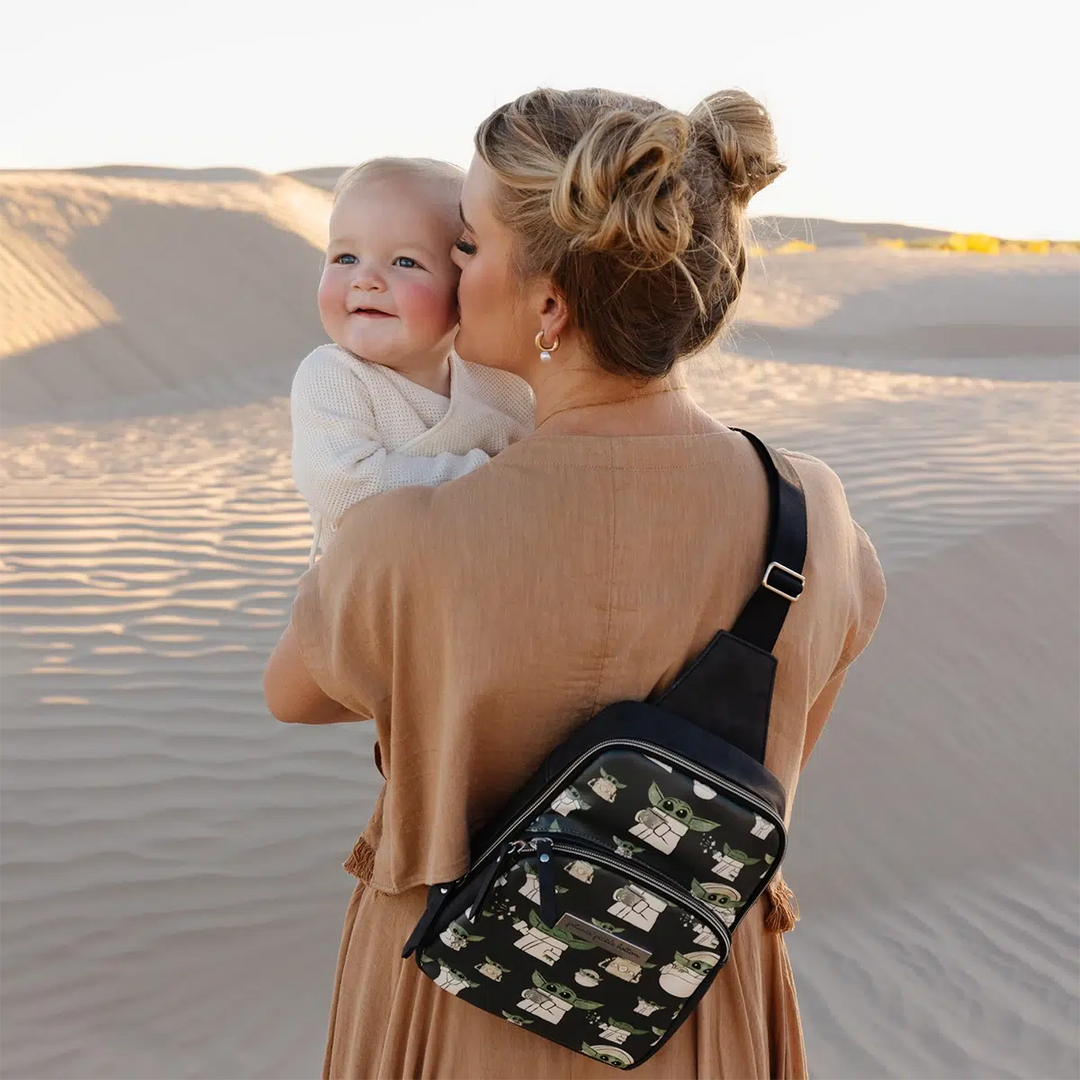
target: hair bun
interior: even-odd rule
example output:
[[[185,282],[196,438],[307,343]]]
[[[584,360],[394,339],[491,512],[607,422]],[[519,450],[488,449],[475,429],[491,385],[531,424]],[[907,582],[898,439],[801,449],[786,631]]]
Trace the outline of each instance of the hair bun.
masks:
[[[742,90],[728,89],[709,95],[689,114],[695,134],[714,150],[719,165],[722,181],[736,202],[744,207],[754,195],[775,180],[786,168],[778,161],[775,134],[768,112],[756,99]]]
[[[512,235],[512,271],[522,284],[540,278],[562,295],[584,348],[601,369],[616,375],[647,380],[667,375],[678,359],[701,351],[724,331],[742,289],[747,265],[745,203],[780,173],[771,121],[759,103],[742,91],[724,91],[708,97],[688,117],[650,99],[594,88],[567,91],[539,88],[497,108],[480,124],[474,140],[478,157],[493,174],[492,214]]]
[[[570,247],[586,251],[620,251],[637,266],[662,265],[684,253],[691,240],[693,220],[682,166],[691,142],[691,124],[685,115],[664,109],[646,116],[622,108],[603,112],[572,148],[551,192],[551,213],[557,227],[571,235]]]

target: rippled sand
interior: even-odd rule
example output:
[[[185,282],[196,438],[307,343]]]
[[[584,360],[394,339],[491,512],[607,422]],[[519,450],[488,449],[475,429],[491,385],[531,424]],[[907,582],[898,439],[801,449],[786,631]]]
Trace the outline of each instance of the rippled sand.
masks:
[[[3,1074],[10,1077],[302,1077],[318,1073],[338,937],[351,880],[339,869],[378,792],[367,726],[310,730],[277,725],[261,705],[261,667],[281,628],[310,543],[307,516],[289,481],[288,375],[319,334],[312,296],[322,193],[286,177],[149,175],[0,177],[5,227],[6,266],[25,267],[15,285],[38,303],[3,348],[2,676]],[[1077,1076],[1077,820],[1078,422],[1077,357],[1061,348],[1075,322],[1080,261],[1068,258],[999,260],[848,249],[760,262],[733,353],[700,359],[693,370],[696,394],[716,417],[826,459],[844,479],[854,512],[876,541],[891,584],[889,603],[876,643],[858,664],[801,786],[788,873],[804,918],[789,939],[815,1076]],[[64,322],[55,311],[70,289],[84,305]]]

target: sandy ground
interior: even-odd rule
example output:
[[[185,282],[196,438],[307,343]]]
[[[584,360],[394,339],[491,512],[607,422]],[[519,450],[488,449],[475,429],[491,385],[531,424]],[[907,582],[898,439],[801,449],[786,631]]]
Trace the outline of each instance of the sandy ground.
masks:
[[[285,617],[309,544],[307,516],[289,480],[286,389],[296,362],[321,337],[313,297],[328,195],[297,177],[117,169],[75,173],[0,175],[3,448],[2,627],[2,1070],[5,1077],[311,1077],[319,1070],[338,935],[352,881],[339,869],[378,791],[367,726],[315,730],[280,726],[263,711],[259,678]],[[874,538],[889,577],[890,599],[876,642],[857,664],[800,789],[787,876],[801,899],[802,921],[789,939],[815,1077],[1073,1077],[1078,1075],[1078,644],[1080,565],[1078,311],[1080,260],[1070,256],[989,258],[829,245],[827,223],[817,223],[817,253],[758,260],[730,350],[696,361],[694,390],[713,415],[829,461],[844,480],[855,515]]]

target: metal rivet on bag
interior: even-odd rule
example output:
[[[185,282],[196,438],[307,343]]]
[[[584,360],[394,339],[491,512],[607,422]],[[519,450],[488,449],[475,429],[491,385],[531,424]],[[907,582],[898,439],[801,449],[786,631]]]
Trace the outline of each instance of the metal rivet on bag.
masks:
[[[545,863],[550,861],[550,856],[546,854],[541,854],[539,858],[541,862]]]

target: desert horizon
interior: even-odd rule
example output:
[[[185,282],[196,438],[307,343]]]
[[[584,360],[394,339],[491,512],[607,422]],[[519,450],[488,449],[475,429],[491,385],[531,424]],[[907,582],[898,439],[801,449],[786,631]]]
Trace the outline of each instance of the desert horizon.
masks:
[[[314,301],[335,170],[168,169],[118,165],[87,169],[0,171],[0,380],[2,779],[3,1076],[12,1077],[281,1077],[314,1075],[320,1065],[336,948],[353,880],[340,869],[379,792],[370,724],[315,730],[281,726],[266,712],[259,680],[307,560],[311,522],[290,478],[289,383],[302,356],[325,340]],[[788,938],[812,1071],[817,1077],[1070,1077],[1080,1073],[1077,934],[1080,588],[1080,256],[1066,248],[993,254],[936,248],[950,233],[901,225],[771,217],[757,220],[747,283],[730,336],[686,365],[697,401],[721,422],[750,428],[775,445],[821,456],[843,480],[855,518],[875,541],[890,595],[876,642],[857,663],[801,784],[786,877],[800,900],[802,920]]]

